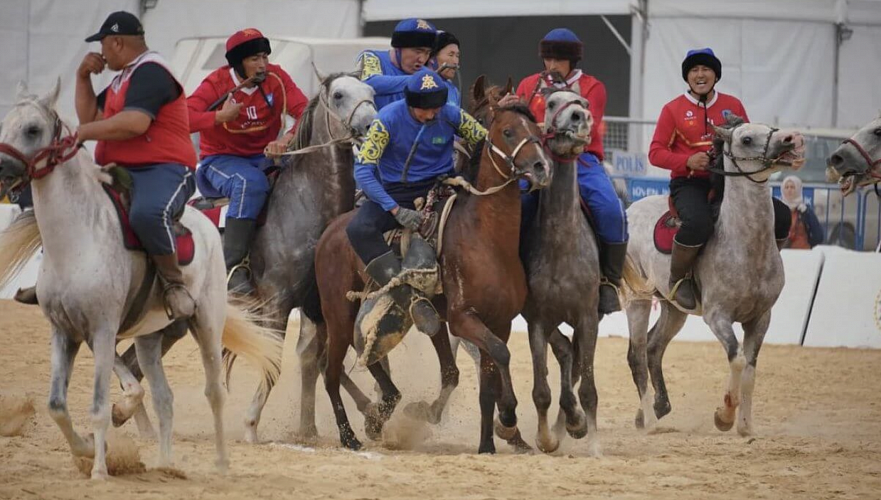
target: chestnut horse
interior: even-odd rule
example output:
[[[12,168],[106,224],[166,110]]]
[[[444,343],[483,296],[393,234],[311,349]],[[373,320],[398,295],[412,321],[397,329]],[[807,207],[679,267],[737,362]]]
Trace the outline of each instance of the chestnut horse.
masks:
[[[445,300],[438,300],[452,333],[477,345],[481,351],[480,393],[481,423],[480,453],[494,453],[493,418],[496,403],[499,408],[499,424],[495,427],[501,438],[511,440],[518,438],[515,397],[509,368],[510,354],[506,344],[512,319],[522,310],[527,291],[525,276],[519,257],[520,199],[517,178],[527,179],[533,189],[546,187],[550,182],[550,162],[540,143],[541,132],[526,108],[520,105],[498,108],[492,101],[487,139],[473,159],[479,163],[473,182],[474,194],[462,192],[450,214],[443,237],[444,243],[439,259]],[[349,423],[339,390],[344,358],[353,341],[354,326],[358,305],[346,299],[347,292],[364,289],[364,266],[353,250],[344,230],[354,215],[354,211],[333,220],[319,241],[316,252],[316,272],[323,314],[327,323],[328,361],[325,382],[335,415],[342,445],[354,450],[362,447]],[[379,406],[380,426],[390,417],[401,396],[388,374],[378,362],[367,367],[380,386],[383,396]],[[488,191],[494,194],[481,196]]]

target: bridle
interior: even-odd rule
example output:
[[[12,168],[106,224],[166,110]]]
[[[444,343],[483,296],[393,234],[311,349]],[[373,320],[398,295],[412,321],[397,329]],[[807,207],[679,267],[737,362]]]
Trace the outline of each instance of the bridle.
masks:
[[[50,111],[54,124],[53,138],[49,145],[36,151],[30,158],[13,146],[6,143],[0,143],[0,152],[10,156],[24,164],[27,178],[21,179],[8,189],[21,189],[32,180],[45,177],[52,173],[57,166],[73,158],[82,146],[77,140],[76,133],[72,133],[68,127],[62,122],[56,112]],[[61,137],[63,131],[67,131],[68,135]]]
[[[737,172],[731,172],[713,167],[706,168],[709,172],[728,177],[745,177],[751,181],[758,184],[763,184],[767,183],[769,179],[761,180],[756,180],[751,176],[773,169],[776,164],[785,163],[777,158],[768,158],[768,151],[770,147],[772,135],[780,129],[769,126],[770,130],[767,136],[762,155],[761,156],[743,157],[734,155],[731,149],[731,142],[727,140],[727,151],[724,144],[721,153],[729,159],[737,170]],[[739,166],[738,161],[759,161],[764,167],[755,171],[745,171]],[[731,129],[731,135],[739,127],[743,125],[742,122]]]
[[[873,161],[873,159],[862,145],[852,138],[849,138],[842,141],[842,144],[850,144],[858,151],[865,161],[868,167],[866,174],[875,179],[881,179],[881,174],[874,172],[875,168],[881,163],[881,158]]]

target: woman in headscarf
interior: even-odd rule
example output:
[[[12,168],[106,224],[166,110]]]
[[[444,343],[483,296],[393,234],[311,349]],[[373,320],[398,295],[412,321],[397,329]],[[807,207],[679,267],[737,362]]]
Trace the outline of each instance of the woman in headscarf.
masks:
[[[809,249],[823,242],[825,238],[824,231],[812,209],[805,204],[803,197],[803,187],[802,182],[797,176],[789,176],[784,179],[781,187],[782,201],[791,209],[792,221],[787,242],[784,248],[801,249]]]

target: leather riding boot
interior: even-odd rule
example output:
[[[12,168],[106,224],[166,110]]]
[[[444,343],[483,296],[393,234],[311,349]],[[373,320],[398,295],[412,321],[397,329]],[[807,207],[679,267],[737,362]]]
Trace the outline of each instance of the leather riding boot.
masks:
[[[693,266],[702,245],[692,246],[688,246],[680,244],[674,239],[673,244],[669,283],[671,290],[671,297],[678,305],[684,309],[689,310],[695,309],[697,305],[697,295],[692,274]]]
[[[160,280],[163,286],[163,292],[166,312],[170,320],[188,319],[195,313],[195,303],[185,284],[182,271],[178,264],[176,253],[168,255],[152,255],[151,259],[155,263]]]
[[[225,262],[228,274],[227,279],[227,287],[230,292],[242,295],[248,295],[256,291],[251,281],[251,270],[249,266],[249,253],[256,229],[256,220],[227,218],[223,239],[223,247]]]
[[[36,293],[36,286],[32,286],[34,287],[20,288],[18,290],[14,296],[14,300],[20,303],[28,305],[39,305],[38,299]]]
[[[419,295],[408,285],[399,285],[389,289],[389,295],[400,308],[409,312],[416,327],[425,334],[432,336],[440,329],[440,319],[437,312],[429,300]],[[381,286],[385,286],[393,278],[401,273],[401,264],[393,252],[390,251],[372,260],[366,267],[366,272]]]
[[[600,246],[600,270],[602,275],[599,292],[599,311],[603,314],[609,314],[621,310],[619,295],[619,290],[621,283],[622,274],[627,252],[627,241],[620,243],[602,243]]]

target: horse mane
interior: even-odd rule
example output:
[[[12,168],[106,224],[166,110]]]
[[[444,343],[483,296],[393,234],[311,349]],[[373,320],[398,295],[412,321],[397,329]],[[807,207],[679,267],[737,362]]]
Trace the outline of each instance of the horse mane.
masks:
[[[713,168],[720,170],[724,170],[724,156],[723,152],[725,141],[723,137],[716,133],[713,138],[712,152]],[[719,128],[729,130],[745,123],[744,118],[732,113],[727,116],[726,123],[718,127]]]

